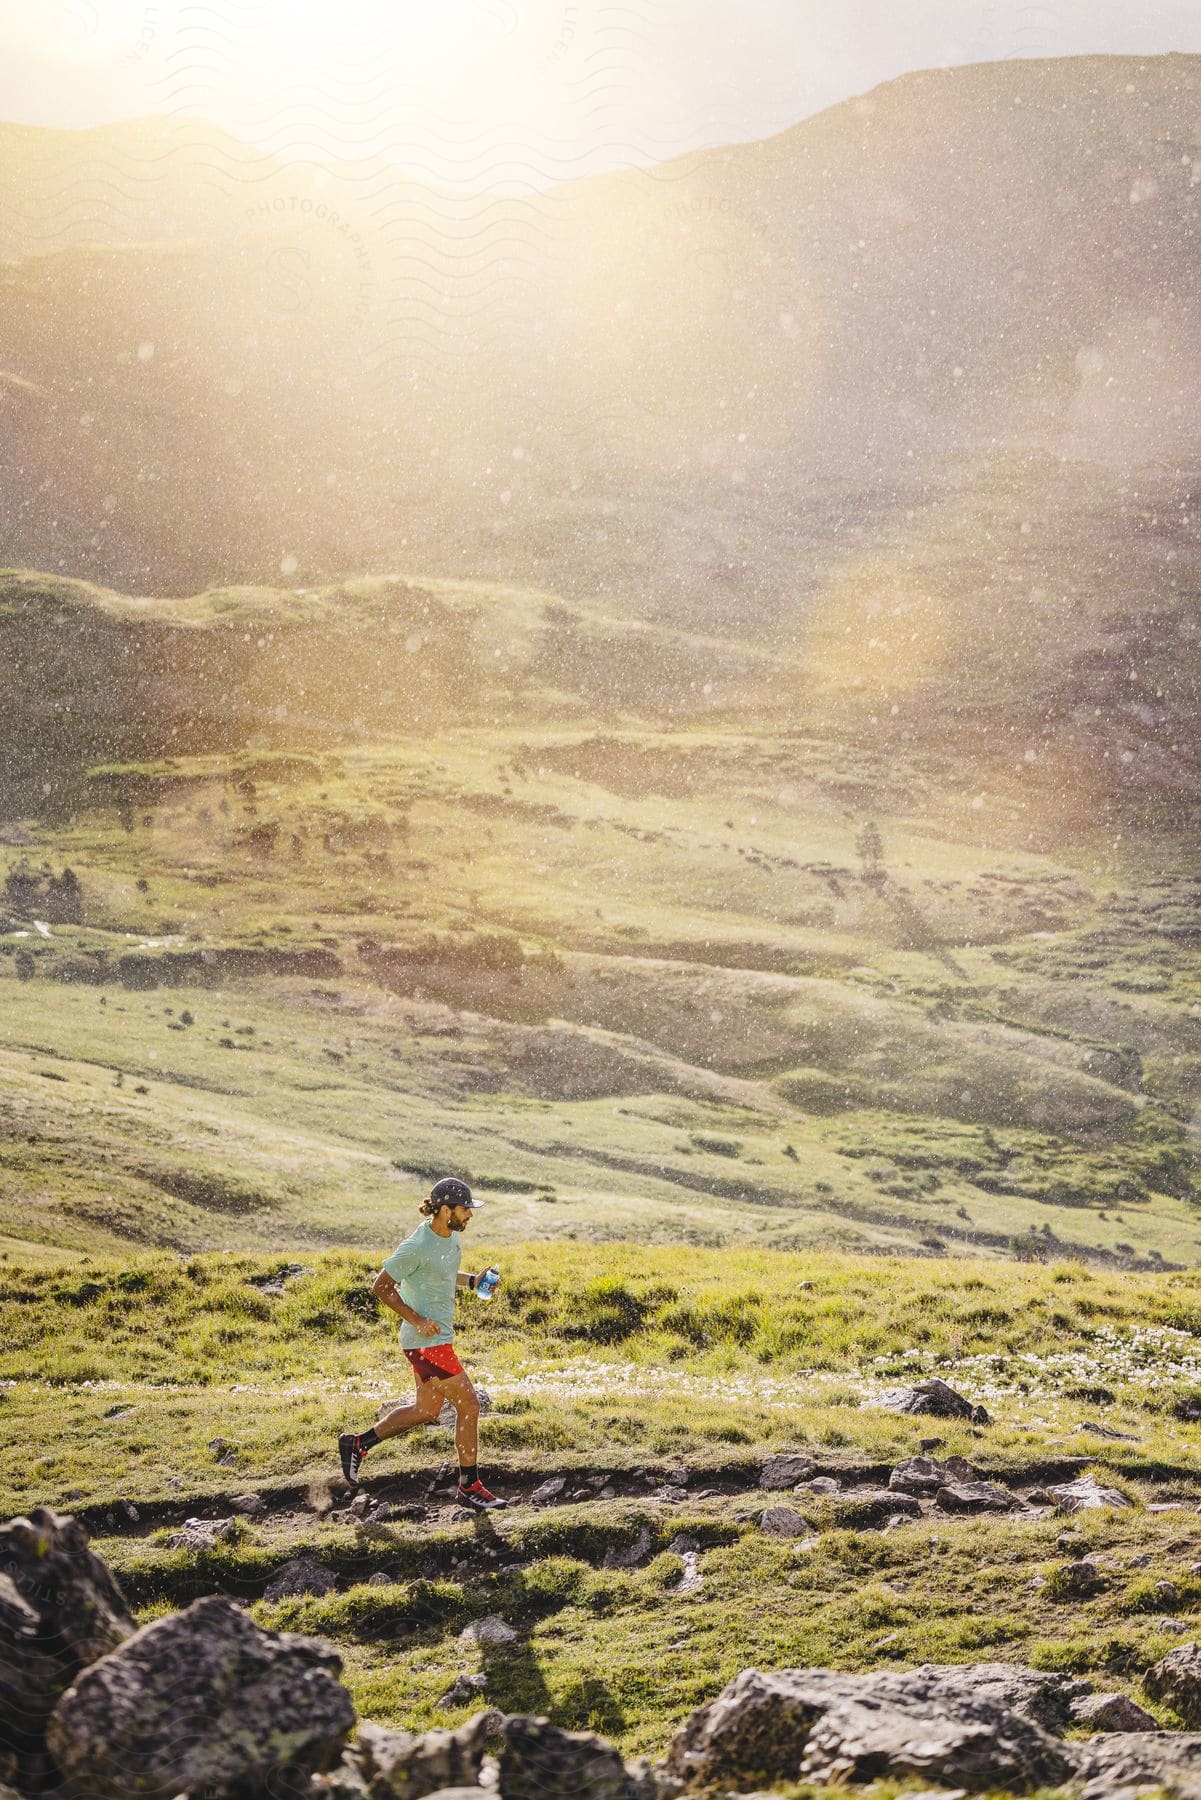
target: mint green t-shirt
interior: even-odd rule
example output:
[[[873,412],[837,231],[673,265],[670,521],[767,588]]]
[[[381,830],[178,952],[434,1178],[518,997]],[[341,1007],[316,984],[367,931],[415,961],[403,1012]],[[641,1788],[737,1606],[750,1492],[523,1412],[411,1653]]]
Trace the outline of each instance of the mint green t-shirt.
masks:
[[[412,1233],[381,1266],[396,1281],[404,1304],[440,1326],[439,1335],[425,1336],[406,1320],[400,1322],[400,1344],[406,1350],[452,1342],[457,1273],[461,1262],[461,1247],[457,1232],[445,1239],[434,1231],[426,1219]]]

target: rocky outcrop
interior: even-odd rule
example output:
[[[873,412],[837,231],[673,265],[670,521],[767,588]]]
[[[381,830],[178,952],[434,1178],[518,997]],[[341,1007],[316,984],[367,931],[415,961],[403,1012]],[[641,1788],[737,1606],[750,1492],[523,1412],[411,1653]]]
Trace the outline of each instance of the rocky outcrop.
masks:
[[[49,1749],[66,1778],[92,1796],[169,1800],[181,1793],[227,1796],[268,1782],[277,1798],[302,1793],[312,1771],[335,1761],[355,1718],[350,1696],[340,1682],[341,1661],[333,1649],[319,1640],[262,1630],[230,1600],[211,1596],[142,1628],[80,1675],[58,1703],[46,1730]]]
[[[1082,1800],[1115,1800],[1149,1788],[1163,1791],[1175,1800],[1201,1800],[1201,1733],[1137,1732],[1100,1735],[1074,1748],[1077,1788]]]
[[[1067,1723],[1071,1701],[1082,1692],[1083,1683],[999,1664],[971,1668],[938,1667],[856,1676],[825,1670],[745,1671],[684,1723],[668,1750],[667,1773],[688,1785],[749,1788],[774,1782],[803,1780],[862,1781],[907,1775],[976,1791],[1005,1786],[1021,1791],[1066,1780],[1072,1772],[1071,1752],[1050,1733]]]
[[[0,1778],[32,1790],[51,1780],[45,1737],[47,1722],[63,1691],[88,1663],[119,1647],[135,1630],[118,1586],[105,1566],[90,1550],[87,1531],[77,1521],[40,1508],[0,1526]]]

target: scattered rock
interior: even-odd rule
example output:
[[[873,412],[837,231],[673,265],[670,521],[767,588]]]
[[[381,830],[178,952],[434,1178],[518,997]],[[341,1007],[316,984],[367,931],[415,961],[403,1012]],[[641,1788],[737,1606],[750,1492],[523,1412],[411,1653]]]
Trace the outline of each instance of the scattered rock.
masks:
[[[372,1724],[361,1724],[352,1757],[357,1761],[371,1800],[420,1800],[421,1796],[449,1789],[470,1789],[478,1780],[489,1743],[497,1736],[503,1716],[494,1709],[478,1713],[456,1729],[435,1728],[417,1736],[402,1729],[388,1729]]]
[[[564,1491],[567,1485],[567,1478],[563,1476],[554,1476],[545,1481],[530,1495],[530,1503],[536,1505],[549,1504],[560,1496]]]
[[[941,1511],[954,1514],[975,1514],[987,1511],[1010,1511],[1014,1504],[1014,1497],[1005,1488],[983,1481],[960,1481],[939,1488],[935,1496],[935,1505]]]
[[[247,1284],[255,1287],[264,1294],[278,1297],[284,1295],[287,1287],[291,1282],[314,1273],[312,1267],[291,1263],[272,1273],[255,1275],[247,1277]]]
[[[474,1621],[459,1634],[460,1641],[476,1642],[481,1645],[494,1647],[509,1644],[518,1637],[518,1632],[498,1615],[490,1615],[480,1620]]]
[[[1159,1729],[1156,1720],[1128,1696],[1118,1693],[1104,1693],[1082,1697],[1071,1705],[1071,1716],[1073,1723],[1087,1726],[1101,1732],[1153,1732]]]
[[[330,1570],[310,1556],[303,1555],[288,1562],[280,1568],[265,1588],[263,1598],[270,1602],[306,1595],[325,1595],[337,1590],[337,1579]]]
[[[797,1484],[794,1491],[798,1493],[807,1493],[821,1497],[829,1497],[841,1493],[841,1486],[838,1480],[832,1477],[816,1477],[811,1480]]]
[[[895,1517],[921,1517],[921,1507],[919,1501],[911,1496],[886,1489],[864,1489],[850,1492],[831,1502],[838,1525],[850,1527],[869,1527],[881,1525]]]
[[[653,1552],[653,1535],[645,1524],[639,1527],[636,1540],[632,1544],[620,1547],[610,1546],[606,1551],[601,1565],[607,1569],[620,1569],[637,1567],[649,1561]]]
[[[1156,1732],[1102,1734],[1073,1747],[1077,1781],[1085,1783],[1080,1790],[1081,1800],[1121,1800],[1149,1787],[1169,1793],[1177,1800],[1197,1800],[1201,1793],[1201,1734]]]
[[[981,1425],[991,1423],[984,1407],[973,1403],[940,1378],[933,1377],[910,1387],[887,1390],[879,1403],[887,1410],[910,1414],[925,1414],[949,1418],[964,1418]]]
[[[457,1676],[449,1689],[436,1700],[435,1705],[444,1709],[451,1709],[470,1704],[481,1696],[486,1688],[487,1676],[485,1672],[469,1673],[463,1672]]]
[[[498,1771],[498,1787],[501,1800],[549,1800],[553,1796],[579,1796],[591,1800],[640,1800],[645,1791],[655,1792],[647,1772],[635,1765],[627,1768],[615,1746],[592,1733],[567,1731],[550,1724],[545,1718],[516,1716],[504,1719]]]
[[[792,1508],[780,1504],[766,1508],[759,1521],[761,1531],[766,1535],[784,1538],[800,1538],[812,1530],[812,1526]]]
[[[683,1569],[679,1582],[670,1591],[678,1596],[686,1595],[700,1590],[703,1585],[703,1577],[700,1570],[698,1553],[694,1550],[688,1550],[682,1553]]]
[[[673,1738],[667,1754],[666,1772],[692,1786],[729,1787],[805,1779],[840,1782],[912,1775],[977,1789],[1056,1785],[1072,1772],[1068,1752],[1034,1718],[993,1696],[1012,1693],[1022,1677],[1027,1698],[1057,1682],[1031,1670],[1010,1671],[1000,1664],[965,1669],[933,1668],[855,1676],[822,1669],[742,1672],[713,1700],[693,1713]]]
[[[940,1461],[924,1454],[906,1459],[891,1471],[888,1486],[891,1491],[904,1493],[916,1497],[933,1497],[941,1487],[953,1482],[970,1482],[979,1478],[977,1472],[966,1459],[956,1456]]]
[[[266,1517],[268,1510],[266,1503],[256,1493],[249,1493],[232,1497],[229,1503],[236,1514],[258,1521]]]
[[[679,1504],[688,1498],[687,1491],[685,1487],[668,1484],[654,1491],[650,1498],[673,1504]]]
[[[762,1468],[759,1486],[766,1490],[781,1490],[794,1487],[798,1484],[813,1477],[816,1472],[816,1466],[810,1458],[793,1454],[778,1454],[769,1458]]]
[[[1142,1441],[1136,1436],[1120,1431],[1099,1423],[1090,1421],[1082,1421],[1075,1427],[1079,1431],[1086,1431],[1110,1440],[1138,1443]]]
[[[193,1553],[201,1553],[215,1550],[221,1543],[231,1541],[237,1536],[238,1520],[232,1517],[213,1520],[187,1518],[181,1528],[166,1538],[166,1547],[170,1549],[183,1549]]]
[[[1069,1512],[1098,1509],[1106,1507],[1129,1508],[1132,1502],[1117,1489],[1104,1487],[1098,1484],[1092,1474],[1079,1477],[1069,1483],[1050,1487],[1048,1491],[1052,1499],[1061,1510]]]
[[[338,1679],[342,1663],[332,1648],[316,1639],[264,1631],[230,1600],[212,1595],[142,1628],[80,1675],[59,1701],[48,1727],[48,1744],[67,1780],[89,1794],[136,1795],[146,1800],[171,1800],[176,1794],[264,1785],[286,1793],[282,1775],[299,1776],[335,1762],[355,1718],[350,1696]]]
[[[1143,1677],[1143,1686],[1151,1698],[1167,1701],[1188,1724],[1201,1724],[1201,1652],[1196,1643],[1187,1643],[1178,1647],[1157,1662]]]
[[[1048,1585],[1052,1588],[1054,1599],[1086,1599],[1094,1596],[1103,1590],[1106,1584],[1104,1575],[1094,1562],[1087,1558],[1063,1564],[1053,1571]]]
[[[138,1523],[140,1519],[140,1514],[136,1505],[126,1498],[118,1498],[116,1505],[127,1521],[131,1523]]]
[[[395,1578],[384,1571],[376,1571],[369,1576],[366,1585],[373,1587],[387,1587],[396,1585]]]
[[[929,1454],[945,1446],[945,1439],[941,1437],[927,1437],[919,1440],[919,1451],[925,1454]]]

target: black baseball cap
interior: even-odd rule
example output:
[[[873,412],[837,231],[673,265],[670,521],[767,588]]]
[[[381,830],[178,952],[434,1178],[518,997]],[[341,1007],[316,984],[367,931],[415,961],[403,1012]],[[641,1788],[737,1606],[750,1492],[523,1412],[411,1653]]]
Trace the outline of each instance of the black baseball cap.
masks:
[[[457,1206],[474,1209],[482,1203],[475,1199],[470,1188],[465,1182],[453,1177],[445,1177],[436,1182],[431,1191],[430,1199],[438,1205]]]

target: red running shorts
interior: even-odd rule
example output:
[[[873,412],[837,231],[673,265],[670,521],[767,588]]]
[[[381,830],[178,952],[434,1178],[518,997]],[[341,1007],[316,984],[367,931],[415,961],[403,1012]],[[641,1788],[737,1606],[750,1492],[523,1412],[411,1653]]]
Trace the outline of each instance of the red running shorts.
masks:
[[[405,1354],[420,1381],[424,1383],[429,1380],[446,1380],[465,1373],[463,1367],[451,1343],[422,1348],[406,1349]]]

